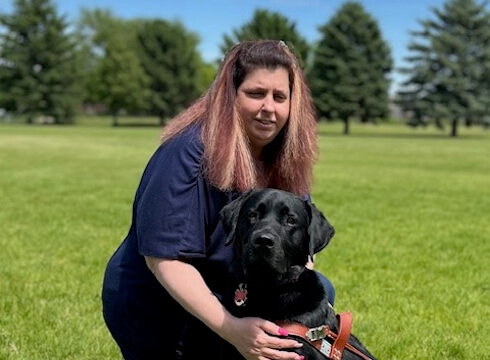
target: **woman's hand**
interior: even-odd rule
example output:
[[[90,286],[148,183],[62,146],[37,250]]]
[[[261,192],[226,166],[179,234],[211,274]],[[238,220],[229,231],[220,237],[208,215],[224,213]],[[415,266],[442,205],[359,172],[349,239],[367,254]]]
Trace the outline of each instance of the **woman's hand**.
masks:
[[[249,360],[264,360],[268,359],[301,360],[305,358],[292,351],[292,348],[298,348],[303,345],[295,340],[282,338],[287,336],[287,331],[269,321],[254,317],[247,317],[245,318],[231,318],[226,326],[226,340],[236,347],[243,357]],[[280,349],[289,349],[287,351]]]
[[[308,261],[306,265],[306,268],[310,270],[313,270],[314,268],[314,256],[308,256]]]

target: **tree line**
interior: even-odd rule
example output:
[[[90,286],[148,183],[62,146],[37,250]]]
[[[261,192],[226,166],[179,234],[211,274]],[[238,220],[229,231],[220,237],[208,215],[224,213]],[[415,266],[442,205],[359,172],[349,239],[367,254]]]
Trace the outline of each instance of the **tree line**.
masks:
[[[73,123],[81,108],[111,114],[116,125],[121,114],[158,116],[162,125],[202,94],[214,79],[219,62],[206,62],[198,51],[199,35],[190,31],[179,21],[160,19],[120,19],[106,9],[82,9],[76,21],[72,24],[59,14],[52,0],[15,0],[11,13],[0,14],[0,110],[25,117],[30,124],[41,117],[55,123]],[[420,29],[412,31],[406,67],[394,69],[390,46],[385,40],[376,20],[356,1],[346,1],[334,15],[318,28],[320,40],[311,44],[296,30],[296,24],[281,14],[258,8],[250,20],[224,35],[220,49],[223,54],[238,41],[263,38],[283,40],[300,58],[308,78],[319,117],[328,121],[341,120],[344,124],[344,133],[348,135],[351,121],[374,122],[390,117],[390,104],[397,104],[407,117],[409,126],[423,126],[433,124],[442,129],[449,124],[451,136],[457,136],[458,125],[490,125],[490,14],[486,0],[480,3],[475,0],[447,0],[441,8],[432,8],[432,18],[419,21]],[[395,94],[389,93],[393,71],[402,71],[406,79]]]

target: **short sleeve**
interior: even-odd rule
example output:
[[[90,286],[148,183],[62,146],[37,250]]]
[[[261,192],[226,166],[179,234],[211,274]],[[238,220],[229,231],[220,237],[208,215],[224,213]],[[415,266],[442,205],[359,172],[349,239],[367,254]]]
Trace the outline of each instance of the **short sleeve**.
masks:
[[[206,185],[201,174],[201,162],[203,151],[202,143],[197,130],[193,129],[185,132],[166,142],[160,146],[150,160],[144,173],[136,195],[133,219],[135,226],[140,255],[165,258],[200,257],[205,255],[207,210],[206,201]]]

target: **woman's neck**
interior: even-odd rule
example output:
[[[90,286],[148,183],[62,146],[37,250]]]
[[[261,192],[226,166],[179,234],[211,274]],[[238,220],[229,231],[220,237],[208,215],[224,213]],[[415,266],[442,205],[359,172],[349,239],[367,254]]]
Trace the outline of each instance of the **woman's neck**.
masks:
[[[258,162],[262,162],[264,157],[263,154],[263,148],[259,148],[253,147],[251,149],[251,153],[252,157],[256,163]]]
[[[265,164],[263,158],[258,159],[254,157],[255,172],[256,170],[257,185],[260,187],[267,187],[267,186],[269,182],[269,175],[267,172]]]

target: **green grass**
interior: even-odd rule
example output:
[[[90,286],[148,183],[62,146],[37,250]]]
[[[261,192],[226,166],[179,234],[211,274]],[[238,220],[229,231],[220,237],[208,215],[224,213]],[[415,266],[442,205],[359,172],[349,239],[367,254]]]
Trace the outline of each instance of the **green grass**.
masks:
[[[381,359],[481,359],[488,356],[490,301],[490,221],[490,134],[478,130],[462,132],[461,138],[451,139],[432,131],[415,131],[392,126],[379,128],[369,127],[350,137],[334,136],[332,132],[323,132],[321,139],[321,158],[316,170],[316,181],[313,197],[337,229],[337,234],[318,260],[318,267],[331,278],[337,289],[337,310],[354,312],[354,330]]]
[[[317,258],[317,267],[332,280],[337,289],[336,310],[354,312],[354,331],[380,359],[483,359],[488,353],[490,299],[490,224],[490,133],[479,129],[461,129],[461,136],[455,139],[431,129],[414,130],[394,125],[361,127],[354,124],[352,136],[342,136],[340,125],[322,125],[320,133],[321,154],[315,173],[314,200],[335,226],[337,233],[331,243]],[[85,120],[78,126],[48,126],[0,125],[0,359],[30,360],[61,359],[120,359],[118,351],[106,329],[101,316],[100,290],[105,264],[128,230],[132,199],[142,171],[157,144],[160,131],[158,127],[109,127],[110,120],[98,124],[92,120]]]

